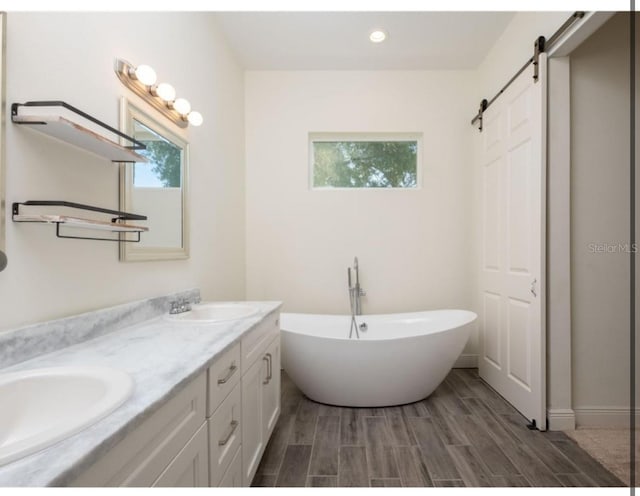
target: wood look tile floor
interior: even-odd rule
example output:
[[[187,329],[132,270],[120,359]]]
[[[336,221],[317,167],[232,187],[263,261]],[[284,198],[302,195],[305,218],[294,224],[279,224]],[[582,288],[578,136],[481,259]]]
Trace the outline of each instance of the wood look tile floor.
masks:
[[[570,487],[625,486],[622,482],[562,432],[528,431],[525,418],[480,379],[476,369],[454,369],[429,398],[412,404],[385,408],[353,408],[324,405],[307,399],[283,372],[281,414],[253,480],[253,486],[364,487],[405,487],[412,486],[461,487],[491,487],[566,486]]]

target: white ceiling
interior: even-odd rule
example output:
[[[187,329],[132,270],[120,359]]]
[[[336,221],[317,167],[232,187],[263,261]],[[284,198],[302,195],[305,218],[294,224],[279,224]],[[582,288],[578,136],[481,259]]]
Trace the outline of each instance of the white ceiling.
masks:
[[[513,17],[514,12],[228,12],[216,14],[219,24],[242,65],[248,70],[386,70],[473,69],[479,64]],[[373,44],[367,38],[373,28],[382,28],[389,34],[385,43]]]

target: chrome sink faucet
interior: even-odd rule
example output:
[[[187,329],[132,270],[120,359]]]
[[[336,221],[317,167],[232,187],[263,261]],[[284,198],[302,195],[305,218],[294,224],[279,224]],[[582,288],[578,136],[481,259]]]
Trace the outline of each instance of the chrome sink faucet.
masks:
[[[191,310],[191,305],[188,299],[180,299],[170,302],[170,309],[169,314],[178,314],[186,312]]]

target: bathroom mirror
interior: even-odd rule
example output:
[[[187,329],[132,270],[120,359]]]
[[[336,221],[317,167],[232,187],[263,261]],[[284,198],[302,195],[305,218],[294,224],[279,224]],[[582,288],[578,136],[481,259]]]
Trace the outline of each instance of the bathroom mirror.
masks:
[[[125,163],[120,166],[120,206],[122,210],[147,216],[148,220],[134,222],[148,227],[149,231],[141,234],[140,243],[120,243],[120,259],[127,261],[184,259],[189,257],[188,240],[188,143],[179,133],[179,129],[172,130],[162,124],[124,97],[121,102],[121,130],[146,145],[147,149],[138,153],[149,159],[147,163]]]

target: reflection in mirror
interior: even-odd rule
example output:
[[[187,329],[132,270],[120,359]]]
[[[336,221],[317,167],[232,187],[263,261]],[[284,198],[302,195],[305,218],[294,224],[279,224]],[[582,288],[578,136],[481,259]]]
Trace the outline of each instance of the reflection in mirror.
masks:
[[[182,193],[181,189],[182,177],[181,161],[182,149],[174,143],[150,129],[134,118],[133,122],[134,130],[133,137],[147,146],[147,150],[141,152],[150,162],[134,164],[132,181],[133,185],[132,200],[132,207],[135,211],[154,212],[153,220],[149,215],[148,225],[152,227],[141,242],[141,246],[164,247],[174,247],[182,245]]]
[[[148,163],[123,164],[121,170],[121,209],[148,216],[142,224],[150,228],[142,237],[140,243],[121,243],[121,259],[129,261],[141,260],[179,259],[188,257],[188,238],[186,206],[188,159],[188,145],[186,141],[153,119],[124,98],[122,108],[122,130],[148,147],[139,153],[148,159]]]

